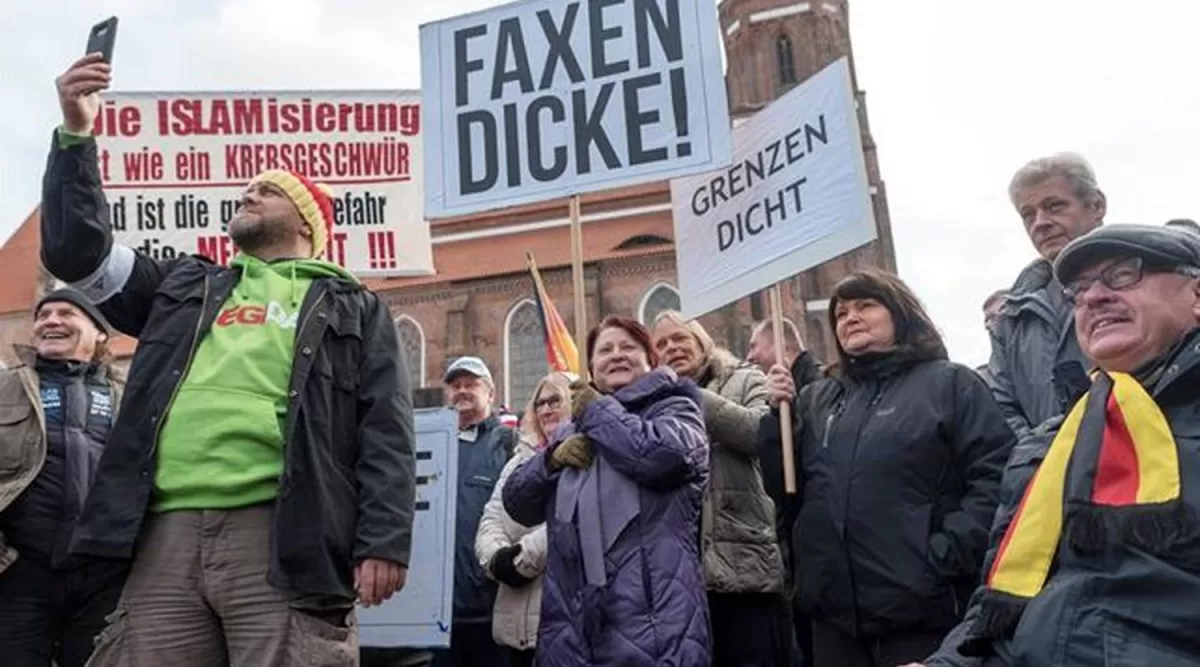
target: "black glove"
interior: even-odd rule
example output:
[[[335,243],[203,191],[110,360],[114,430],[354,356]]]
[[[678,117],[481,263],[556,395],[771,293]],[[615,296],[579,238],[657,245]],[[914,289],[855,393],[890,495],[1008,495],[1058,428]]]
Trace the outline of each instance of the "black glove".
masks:
[[[522,547],[519,543],[499,549],[494,555],[490,564],[489,569],[495,580],[511,588],[520,588],[530,583],[532,579],[523,575],[517,571],[514,562],[517,555],[521,553]]]

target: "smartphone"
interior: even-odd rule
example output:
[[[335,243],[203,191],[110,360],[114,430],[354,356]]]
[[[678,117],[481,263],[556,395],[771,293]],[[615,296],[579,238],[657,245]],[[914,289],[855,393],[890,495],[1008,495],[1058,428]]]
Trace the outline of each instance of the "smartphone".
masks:
[[[90,32],[85,53],[89,54],[98,52],[103,54],[104,61],[111,64],[117,29],[118,19],[114,16],[93,26]]]

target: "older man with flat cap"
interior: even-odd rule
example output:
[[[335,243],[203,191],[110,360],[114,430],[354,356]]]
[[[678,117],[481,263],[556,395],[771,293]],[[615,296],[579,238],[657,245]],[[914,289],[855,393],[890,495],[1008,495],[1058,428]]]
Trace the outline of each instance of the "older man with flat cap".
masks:
[[[1068,414],[1040,433],[1031,434],[1014,452],[1004,481],[1010,496],[997,515],[984,585],[974,598],[966,620],[925,665],[1100,667],[1200,665],[1200,467],[1200,249],[1200,235],[1170,227],[1111,225],[1071,242],[1058,257],[1054,271],[1074,309],[1076,332],[1085,356],[1094,364],[1090,387]]]

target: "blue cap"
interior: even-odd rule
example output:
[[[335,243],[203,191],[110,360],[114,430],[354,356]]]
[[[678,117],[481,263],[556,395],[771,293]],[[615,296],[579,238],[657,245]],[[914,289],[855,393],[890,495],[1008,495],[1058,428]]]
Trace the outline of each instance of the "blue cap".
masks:
[[[447,369],[443,378],[443,383],[448,383],[456,376],[465,373],[473,375],[477,377],[486,379],[489,383],[493,382],[493,378],[487,366],[480,358],[473,356],[466,356],[456,359]]]

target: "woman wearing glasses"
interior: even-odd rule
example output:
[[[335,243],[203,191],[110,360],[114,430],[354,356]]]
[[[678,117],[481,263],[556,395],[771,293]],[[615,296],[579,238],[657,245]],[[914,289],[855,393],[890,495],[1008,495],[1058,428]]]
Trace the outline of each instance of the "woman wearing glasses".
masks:
[[[511,459],[503,469],[480,521],[475,546],[476,555],[481,565],[499,585],[493,616],[493,637],[497,644],[508,648],[511,667],[532,666],[541,605],[541,576],[546,564],[547,547],[545,525],[525,527],[512,520],[503,507],[502,491],[508,478],[515,469],[544,448],[557,427],[569,420],[571,407],[570,383],[576,379],[575,375],[555,372],[543,378],[535,388],[521,419],[520,440]]]

